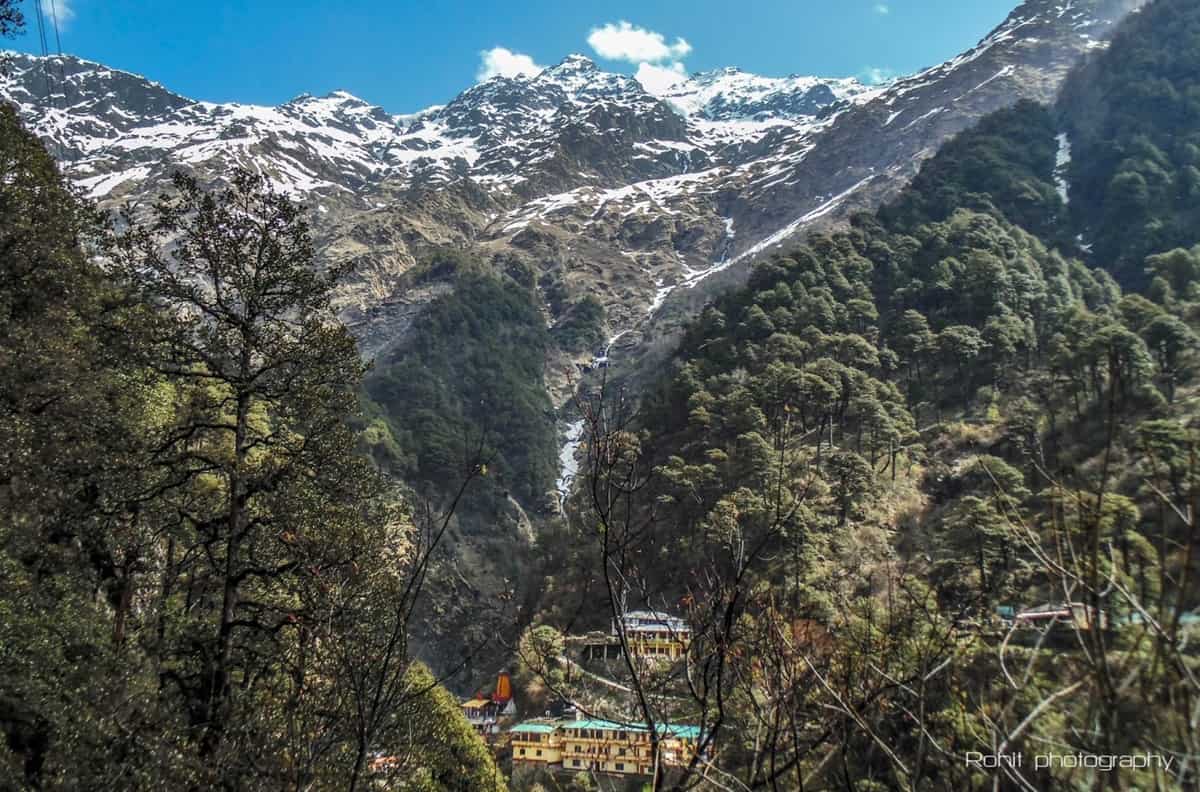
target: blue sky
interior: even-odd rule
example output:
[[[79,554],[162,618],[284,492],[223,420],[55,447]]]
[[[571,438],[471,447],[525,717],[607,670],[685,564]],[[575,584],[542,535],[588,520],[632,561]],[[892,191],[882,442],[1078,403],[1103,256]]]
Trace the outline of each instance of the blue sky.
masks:
[[[342,88],[398,114],[445,102],[489,71],[519,71],[555,63],[574,51],[588,55],[608,70],[654,75],[655,70],[696,71],[731,65],[764,75],[877,76],[910,73],[967,49],[1005,18],[1018,0],[617,0],[601,3],[578,0],[426,0],[351,0],[41,0],[48,16],[52,5],[59,11],[64,51],[147,76],[184,95],[198,99],[276,104],[304,92],[319,94]],[[32,17],[27,34],[10,46],[33,52],[39,43]]]

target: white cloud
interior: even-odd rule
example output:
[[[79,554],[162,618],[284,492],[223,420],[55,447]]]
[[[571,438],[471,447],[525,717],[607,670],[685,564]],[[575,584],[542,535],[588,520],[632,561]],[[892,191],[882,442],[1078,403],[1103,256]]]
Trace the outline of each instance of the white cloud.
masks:
[[[859,74],[859,78],[864,82],[871,85],[877,85],[888,82],[896,77],[896,72],[892,69],[884,67],[867,67]]]
[[[656,96],[664,94],[672,86],[686,79],[687,75],[684,65],[680,62],[676,61],[666,66],[662,66],[644,62],[639,65],[635,77],[647,92]]]
[[[679,38],[669,45],[662,34],[631,25],[628,21],[620,21],[616,24],[610,23],[591,29],[587,42],[598,55],[608,60],[623,60],[634,64],[655,63],[671,60],[679,60],[691,52],[692,47],[686,40]]]
[[[482,82],[496,76],[513,77],[521,75],[532,76],[541,72],[546,67],[536,64],[531,56],[515,52],[503,47],[494,48],[480,52],[481,61],[476,76],[478,81]]]
[[[883,16],[889,15],[891,10],[888,3],[880,2],[873,5],[873,11],[877,14]]]
[[[48,23],[56,20],[60,31],[65,30],[69,22],[75,18],[74,0],[44,0],[43,5],[43,13]]]

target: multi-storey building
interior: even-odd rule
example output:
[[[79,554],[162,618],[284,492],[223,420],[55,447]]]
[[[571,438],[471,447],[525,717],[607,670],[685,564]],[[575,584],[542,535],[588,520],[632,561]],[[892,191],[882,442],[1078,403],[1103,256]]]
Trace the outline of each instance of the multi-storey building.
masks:
[[[568,771],[591,771],[614,775],[650,775],[653,771],[653,754],[649,730],[643,726],[599,720],[551,721],[539,720],[519,724],[510,731],[514,764],[542,764],[550,768]],[[659,727],[661,760],[666,767],[687,765],[694,756],[699,737],[699,728],[661,723]]]
[[[594,631],[581,635],[567,636],[567,645],[577,650],[583,660],[611,660],[621,658],[623,649],[622,632],[632,657],[649,660],[674,662],[686,657],[692,638],[692,631],[687,622],[680,618],[656,611],[632,611],[626,613],[618,620],[613,622],[610,632]]]
[[[513,763],[526,763],[546,765],[562,765],[562,736],[559,730],[559,721],[540,719],[517,724],[510,731],[510,742]]]
[[[685,657],[692,635],[690,626],[681,618],[657,611],[632,611],[623,614],[619,624],[613,624],[613,635],[619,635],[619,630],[623,630],[632,655],[641,657],[674,661]]]

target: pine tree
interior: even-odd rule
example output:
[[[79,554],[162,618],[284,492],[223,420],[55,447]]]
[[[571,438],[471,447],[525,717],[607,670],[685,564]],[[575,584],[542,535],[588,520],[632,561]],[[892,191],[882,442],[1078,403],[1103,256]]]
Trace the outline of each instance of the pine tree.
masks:
[[[146,221],[126,216],[129,229],[115,241],[112,258],[140,299],[160,312],[142,361],[175,387],[175,418],[159,440],[158,460],[186,474],[187,484],[169,495],[180,519],[168,527],[159,588],[163,643],[158,649],[165,681],[185,712],[187,727],[205,764],[226,781],[250,772],[274,772],[278,752],[264,715],[281,695],[275,679],[286,648],[319,639],[321,626],[333,618],[318,594],[354,584],[356,557],[378,550],[364,542],[389,540],[369,532],[371,525],[392,523],[383,482],[355,452],[355,440],[344,419],[355,410],[363,366],[353,340],[333,314],[329,302],[340,271],[318,272],[303,210],[250,171],[236,171],[226,187],[207,192],[191,177],[176,174],[173,194],[162,197]]]

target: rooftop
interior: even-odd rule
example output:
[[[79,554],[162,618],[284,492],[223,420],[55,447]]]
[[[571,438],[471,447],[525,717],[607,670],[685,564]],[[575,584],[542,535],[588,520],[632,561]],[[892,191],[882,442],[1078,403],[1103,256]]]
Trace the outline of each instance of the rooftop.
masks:
[[[649,730],[642,724],[628,724],[596,719],[570,721],[562,724],[563,728],[617,731],[645,732]],[[700,730],[697,726],[661,723],[657,725],[658,731],[662,734],[690,739],[699,738]]]
[[[661,621],[676,620],[679,618],[665,612],[648,610],[636,610],[623,613],[623,618],[629,620]]]
[[[663,629],[682,632],[688,629],[686,622],[681,618],[664,612],[644,610],[625,612],[620,619],[627,630],[659,630]]]
[[[544,722],[527,722],[518,724],[511,729],[511,733],[523,733],[546,734],[552,733],[558,729],[560,724]]]

